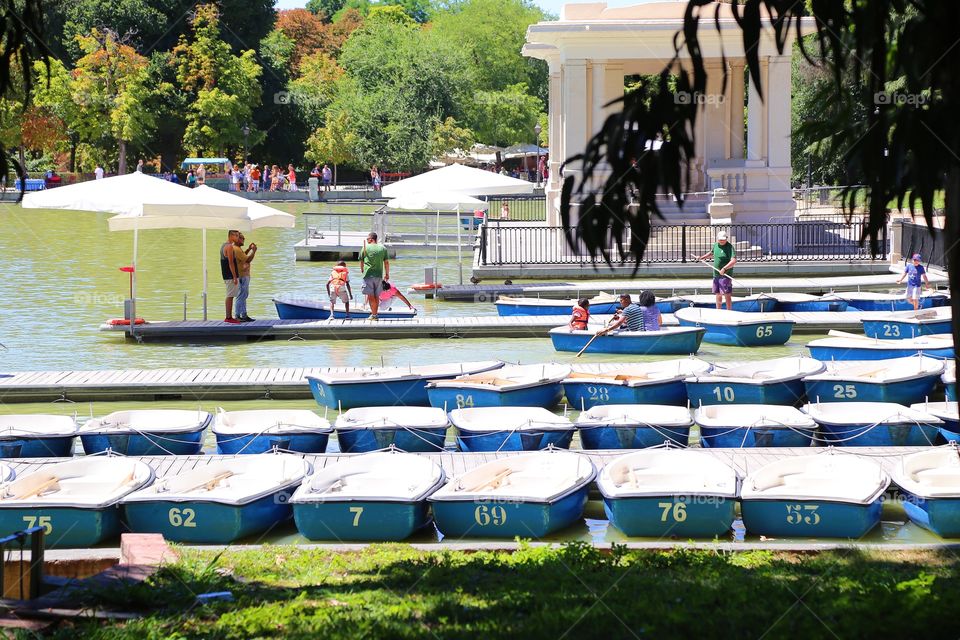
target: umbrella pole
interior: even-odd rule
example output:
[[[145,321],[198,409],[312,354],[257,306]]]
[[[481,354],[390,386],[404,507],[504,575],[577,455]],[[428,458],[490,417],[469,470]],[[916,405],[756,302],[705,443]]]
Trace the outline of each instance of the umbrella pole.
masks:
[[[203,319],[205,322],[208,318],[208,309],[207,305],[208,297],[208,284],[207,259],[206,228],[202,228],[202,260],[203,282],[203,291],[202,295],[203,311]]]
[[[132,339],[134,336],[135,324],[137,315],[136,306],[136,293],[138,242],[138,230],[135,225],[133,239],[133,258],[132,262],[133,270],[131,274],[130,287],[131,304],[130,305],[131,311],[129,321],[129,334]]]
[[[459,284],[463,286],[462,251],[461,232],[462,222],[460,218],[460,206],[458,202],[457,207],[457,214],[456,218],[457,228],[458,262],[459,274]],[[471,216],[470,221],[471,221],[470,226],[473,227],[473,219]]]

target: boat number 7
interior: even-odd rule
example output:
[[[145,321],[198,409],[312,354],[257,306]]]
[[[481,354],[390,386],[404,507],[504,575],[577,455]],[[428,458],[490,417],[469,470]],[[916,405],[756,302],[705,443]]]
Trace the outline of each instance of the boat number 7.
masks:
[[[887,337],[900,337],[900,329],[899,325],[883,324],[884,336]]]
[[[770,337],[772,335],[773,327],[770,325],[763,325],[757,327],[756,332],[756,338]]]
[[[455,400],[456,398],[457,408],[473,407],[474,403],[472,395],[457,394]]]
[[[23,520],[27,529],[37,526],[42,527],[45,535],[50,535],[53,530],[52,524],[50,516],[23,516]]]
[[[354,514],[352,526],[357,527],[359,524],[359,520],[364,509],[364,507],[357,506],[353,507],[349,507],[349,511]]]
[[[820,515],[817,513],[818,505],[786,504],[786,509],[787,513],[786,520],[788,524],[798,524],[817,525],[820,521]]]
[[[490,507],[483,505],[478,505],[475,510],[475,520],[479,526],[486,526],[491,524],[495,526],[500,526],[506,523],[506,514],[505,509],[501,506],[497,505]]]
[[[833,386],[834,398],[840,399],[841,398],[857,398],[857,393],[856,386],[852,384],[843,385],[837,384]]]
[[[588,386],[587,389],[590,401],[599,401],[604,402],[609,400],[609,393],[607,388],[603,386],[598,387],[594,386]]]
[[[181,509],[177,508],[170,508],[168,515],[168,519],[171,525],[175,527],[181,527],[194,528],[197,526],[194,520],[195,518],[195,511],[190,508],[185,508]]]
[[[685,506],[685,503],[681,502],[674,503],[668,502],[659,502],[657,506],[663,510],[661,517],[661,522],[667,522],[672,511],[672,519],[676,522],[684,522],[687,517]]]

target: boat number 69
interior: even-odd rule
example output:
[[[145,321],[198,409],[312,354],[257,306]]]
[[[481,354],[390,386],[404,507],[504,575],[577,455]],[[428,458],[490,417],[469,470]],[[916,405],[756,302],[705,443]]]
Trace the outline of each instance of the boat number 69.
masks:
[[[756,338],[770,337],[773,331],[773,327],[770,325],[757,326],[756,333]]]
[[[175,527],[185,527],[194,528],[197,526],[194,520],[195,518],[195,511],[190,508],[170,508],[168,515],[168,519],[171,525]]]
[[[604,402],[609,400],[609,393],[607,388],[603,386],[598,387],[594,386],[588,386],[587,389],[590,401],[599,401]]]
[[[506,523],[506,514],[505,509],[501,506],[497,505],[489,507],[486,505],[478,505],[475,510],[475,520],[479,526],[486,526],[491,524],[495,526],[500,526]]]
[[[883,335],[886,337],[900,337],[900,329],[899,325],[883,324]]]
[[[786,519],[787,523],[792,524],[798,524],[817,525],[820,521],[820,515],[817,513],[818,505],[785,504],[787,514]]]
[[[456,399],[457,407],[460,408],[473,407],[474,403],[472,395],[457,394],[455,398]]]
[[[843,385],[837,384],[833,386],[834,398],[840,399],[845,398],[851,399],[857,397],[857,391],[855,385],[851,384]]]

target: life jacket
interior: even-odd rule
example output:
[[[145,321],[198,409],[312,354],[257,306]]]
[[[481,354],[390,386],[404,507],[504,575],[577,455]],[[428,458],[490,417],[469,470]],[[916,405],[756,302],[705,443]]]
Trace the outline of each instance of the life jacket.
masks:
[[[345,284],[348,279],[348,269],[346,266],[338,265],[332,269],[330,276],[330,280],[333,292],[335,293],[339,292],[340,288]]]
[[[574,305],[572,314],[571,325],[574,330],[586,330],[588,325],[589,311],[583,308],[578,305]]]

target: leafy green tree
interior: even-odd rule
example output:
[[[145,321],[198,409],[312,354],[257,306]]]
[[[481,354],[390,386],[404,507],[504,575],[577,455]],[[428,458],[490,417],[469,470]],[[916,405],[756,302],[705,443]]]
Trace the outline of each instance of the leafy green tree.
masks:
[[[315,130],[323,124],[325,114],[329,106],[337,96],[337,82],[344,72],[331,57],[322,51],[319,51],[303,59],[299,69],[300,75],[288,85],[291,103],[297,107],[303,120],[310,130]]]
[[[306,9],[324,20],[328,22],[332,19],[334,15],[344,7],[344,0],[309,0],[306,4]]]
[[[416,24],[415,20],[409,16],[402,6],[398,5],[377,5],[372,7],[367,15],[367,21],[370,23],[383,23],[388,22],[406,26],[412,26]]]
[[[334,185],[337,181],[337,165],[355,163],[354,151],[357,139],[351,128],[348,114],[341,112],[326,114],[324,126],[316,130],[310,137],[307,143],[306,157],[316,163],[333,163]]]
[[[160,36],[168,27],[168,18],[159,7],[159,3],[148,0],[113,0],[109,3],[98,0],[71,0],[70,2],[56,3],[63,15],[64,21],[62,40],[73,61],[84,55],[79,45],[78,36],[85,36],[95,29],[107,28],[115,32],[121,41],[139,50],[153,47]]]
[[[448,152],[456,150],[468,150],[472,147],[476,140],[474,133],[468,128],[459,127],[455,119],[448,116],[443,122],[438,122],[433,131],[431,143],[431,153],[434,158],[440,157]]]
[[[500,91],[477,91],[467,108],[468,115],[467,122],[479,140],[484,143],[499,146],[508,146],[513,144],[534,142],[535,135],[534,128],[542,108],[541,100],[529,94],[523,82]]]

